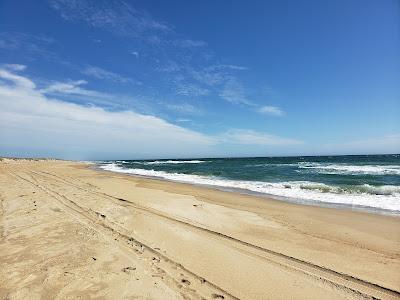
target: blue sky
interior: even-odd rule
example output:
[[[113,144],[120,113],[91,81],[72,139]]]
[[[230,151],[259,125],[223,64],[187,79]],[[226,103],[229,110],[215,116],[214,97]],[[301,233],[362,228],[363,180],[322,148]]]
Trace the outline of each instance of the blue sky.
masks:
[[[63,0],[41,1],[3,1],[0,6],[0,155],[15,156],[50,156],[79,159],[192,157],[394,153],[400,153],[400,6],[398,1],[157,1],[79,1]]]

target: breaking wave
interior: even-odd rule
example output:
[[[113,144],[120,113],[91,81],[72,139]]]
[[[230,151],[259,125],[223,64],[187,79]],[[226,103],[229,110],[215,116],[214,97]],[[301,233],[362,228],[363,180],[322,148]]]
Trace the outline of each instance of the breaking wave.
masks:
[[[317,172],[324,174],[331,174],[354,175],[400,175],[400,165],[358,165],[336,164],[328,164],[312,163],[304,162],[299,164],[298,168],[301,169],[315,170]]]
[[[388,185],[375,186],[367,184],[343,186],[335,186],[322,183],[306,181],[268,182],[258,181],[232,180],[217,177],[163,172],[165,171],[148,170],[136,168],[123,168],[114,163],[103,165],[99,167],[105,170],[136,175],[155,177],[181,182],[235,189],[239,189],[281,197],[325,203],[343,204],[354,206],[360,206],[390,210],[396,211],[400,211],[400,186]]]
[[[197,164],[206,162],[207,161],[197,160],[159,160],[155,161],[134,161],[131,163],[146,165],[155,165],[172,164]]]

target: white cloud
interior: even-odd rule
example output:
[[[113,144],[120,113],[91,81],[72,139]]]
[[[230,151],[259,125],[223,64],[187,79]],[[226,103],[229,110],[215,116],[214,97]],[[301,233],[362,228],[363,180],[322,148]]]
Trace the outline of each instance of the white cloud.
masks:
[[[110,96],[104,93],[96,91],[83,88],[80,86],[87,84],[87,81],[83,80],[76,80],[78,81],[60,82],[56,82],[43,89],[39,90],[44,94],[55,95],[68,95],[79,96],[99,98],[109,98]]]
[[[280,109],[279,107],[271,106],[263,106],[258,109],[258,112],[263,114],[275,116],[281,116],[285,115],[285,112]]]
[[[23,91],[33,89],[37,86],[34,83],[28,79],[8,71],[3,69],[0,69],[0,78],[3,79],[10,81],[14,84],[16,89],[20,89]]]
[[[235,129],[231,129],[225,133],[220,136],[220,141],[226,143],[249,145],[275,146],[294,145],[300,145],[305,142],[299,140],[281,137],[263,132],[259,132],[251,130]]]
[[[159,118],[130,111],[111,112],[95,106],[89,107],[49,98],[43,91],[38,90],[33,82],[25,77],[14,74],[6,70],[0,70],[0,78],[11,82],[0,81],[0,138],[2,142],[0,148],[3,153],[12,149],[24,150],[34,152],[39,155],[45,153],[71,158],[102,158],[115,156],[136,157],[157,157],[199,155],[217,142],[214,138],[169,123]],[[77,88],[73,85],[67,86],[59,85],[51,89],[68,93]]]
[[[5,64],[4,63],[3,68],[13,71],[22,71],[26,69],[26,66],[25,65],[17,64]]]
[[[48,95],[89,95],[93,97],[100,92],[82,89],[85,81],[74,81],[67,83],[55,83],[46,88],[41,90],[37,88],[35,83],[28,78],[14,73],[6,69],[0,69],[0,151],[1,155],[22,156],[56,156],[64,158],[92,159],[121,158],[188,157],[208,156],[218,153],[218,149],[224,149],[229,152],[233,144],[245,147],[256,146],[284,146],[301,144],[301,141],[279,137],[274,135],[249,130],[233,129],[219,135],[207,135],[172,124],[160,118],[131,111],[108,111],[98,106],[87,106],[64,101]],[[198,109],[189,104],[170,104],[169,109],[187,113],[198,113]],[[176,122],[186,123],[188,119],[180,119]]]
[[[131,78],[128,78],[116,73],[109,71],[106,70],[102,68],[94,66],[88,66],[81,72],[84,74],[98,79],[102,79],[115,82],[122,83],[133,83],[137,84],[139,83]]]
[[[130,96],[122,95],[116,95],[85,88],[84,86],[88,83],[86,80],[71,80],[64,82],[53,82],[47,86],[38,91],[47,96],[58,97],[62,99],[66,99],[72,102],[78,102],[87,105],[99,105],[102,107],[107,107],[111,109],[122,109],[128,107],[135,107],[142,111],[152,111],[147,103],[139,98],[134,98]]]

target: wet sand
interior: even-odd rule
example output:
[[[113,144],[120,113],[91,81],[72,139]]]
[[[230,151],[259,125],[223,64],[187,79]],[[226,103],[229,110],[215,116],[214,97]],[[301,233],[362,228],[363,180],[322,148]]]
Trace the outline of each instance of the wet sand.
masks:
[[[44,160],[35,161],[3,159],[0,164],[0,299],[64,299],[68,298],[145,299],[359,299],[367,298],[400,299],[400,217],[301,205],[190,185],[104,172],[91,169],[85,164],[64,161]]]

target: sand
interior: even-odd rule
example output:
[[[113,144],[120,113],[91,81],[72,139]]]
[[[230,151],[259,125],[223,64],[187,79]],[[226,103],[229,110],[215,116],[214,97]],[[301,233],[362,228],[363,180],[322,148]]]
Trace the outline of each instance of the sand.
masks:
[[[0,163],[0,299],[60,299],[83,298],[126,299],[359,299],[367,298],[400,299],[400,217],[293,204],[190,185],[130,176],[95,170],[82,163],[51,160],[21,160],[3,159]]]

